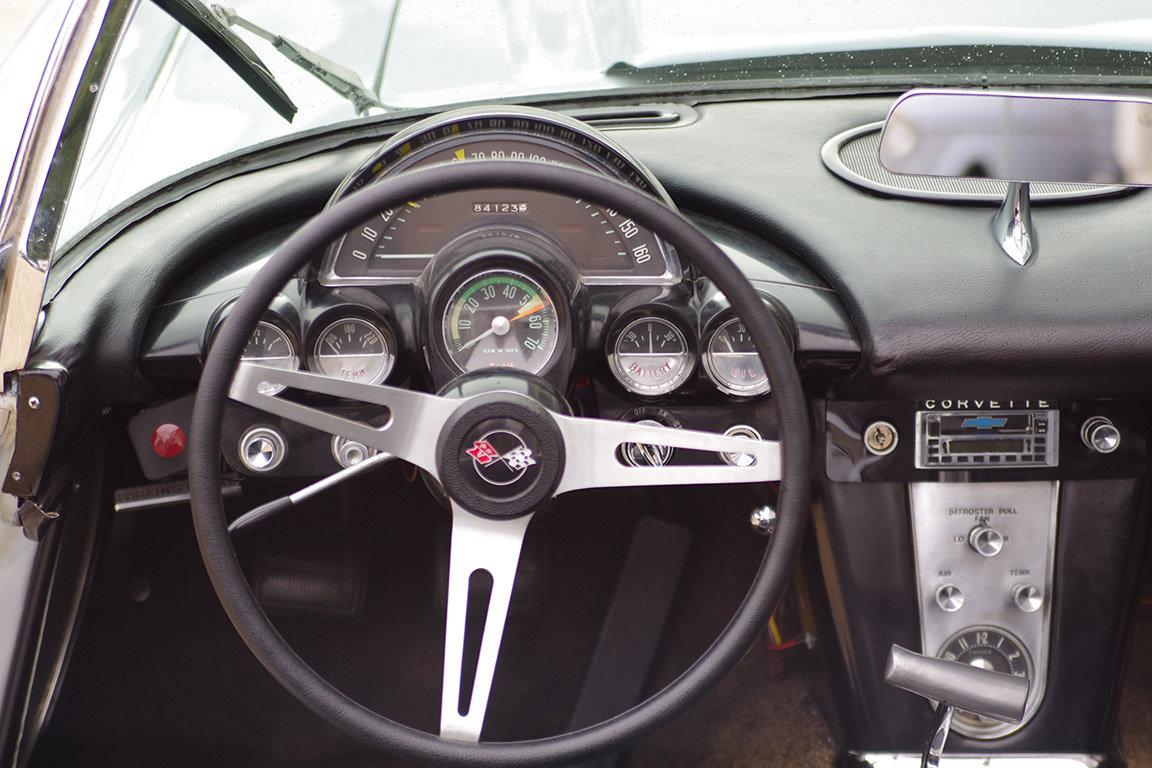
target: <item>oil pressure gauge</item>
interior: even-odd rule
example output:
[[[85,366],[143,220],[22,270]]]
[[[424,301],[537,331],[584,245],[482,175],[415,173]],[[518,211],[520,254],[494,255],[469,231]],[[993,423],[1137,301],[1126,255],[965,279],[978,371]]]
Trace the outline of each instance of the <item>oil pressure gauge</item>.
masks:
[[[683,332],[670,320],[657,316],[646,316],[634,320],[627,324],[616,337],[608,357],[611,370],[620,383],[628,390],[636,394],[652,396],[665,394],[678,388],[690,377],[695,364],[695,355],[690,348]]]
[[[706,372],[720,390],[731,395],[747,397],[768,393],[771,387],[758,351],[743,322],[738,318],[732,318],[721,325],[710,335],[703,359]]]

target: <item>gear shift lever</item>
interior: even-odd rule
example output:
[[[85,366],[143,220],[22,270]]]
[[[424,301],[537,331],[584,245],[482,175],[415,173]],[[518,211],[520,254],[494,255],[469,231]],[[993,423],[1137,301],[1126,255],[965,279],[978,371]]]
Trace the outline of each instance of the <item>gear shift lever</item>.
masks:
[[[1013,675],[979,668],[959,662],[929,657],[893,644],[885,671],[885,681],[891,685],[938,702],[933,732],[925,747],[921,764],[922,768],[937,768],[948,736],[954,710],[959,709],[994,719],[1015,723],[1022,721],[1030,687],[1026,679]]]

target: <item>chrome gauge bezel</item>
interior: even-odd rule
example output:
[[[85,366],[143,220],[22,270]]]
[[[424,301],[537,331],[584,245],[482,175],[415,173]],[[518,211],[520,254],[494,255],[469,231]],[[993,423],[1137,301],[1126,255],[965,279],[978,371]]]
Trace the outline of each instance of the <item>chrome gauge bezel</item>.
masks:
[[[771,393],[771,383],[765,370],[763,378],[759,383],[752,387],[740,387],[725,380],[724,376],[720,373],[713,352],[712,345],[720,332],[732,325],[743,322],[739,317],[730,316],[706,334],[701,358],[705,372],[712,383],[723,393],[738,397],[757,397]],[[757,352],[747,353],[756,357],[763,369],[763,365]]]
[[[563,331],[567,317],[557,299],[558,291],[547,282],[519,268],[504,266],[490,266],[485,268],[462,271],[453,277],[445,294],[446,298],[433,304],[438,307],[437,318],[441,348],[440,355],[455,372],[462,374],[467,372],[457,361],[452,353],[452,344],[449,334],[449,315],[458,297],[465,288],[486,277],[499,274],[512,276],[531,285],[541,295],[546,297],[553,314],[554,329],[546,354],[538,365],[530,369],[514,368],[536,376],[545,371],[556,361],[561,348],[560,341],[565,335]],[[481,261],[486,254],[479,255]],[[493,366],[492,371],[500,368]]]
[[[312,335],[307,362],[309,371],[331,378],[348,380],[344,377],[332,375],[322,369],[320,360],[326,356],[320,354],[320,346],[326,336],[339,325],[351,322],[364,324],[372,328],[380,337],[384,352],[379,354],[363,355],[363,357],[385,357],[384,366],[368,378],[354,380],[360,383],[375,385],[381,384],[387,380],[395,367],[398,351],[396,337],[388,323],[373,317],[369,317],[362,313],[342,313],[337,316],[333,316],[317,325],[322,329]]]
[[[291,365],[283,369],[288,370],[299,370],[301,363],[301,351],[300,346],[294,334],[280,324],[269,319],[262,319],[257,322],[256,327],[249,336],[249,341],[260,330],[270,331],[283,340],[291,351],[290,355],[274,359],[285,359],[290,361]],[[270,385],[261,393],[272,397],[283,391],[285,387],[281,385]],[[241,354],[241,362],[254,362],[260,364],[267,364],[259,362],[275,358],[245,357]],[[283,366],[271,366],[280,368]]]
[[[675,391],[684,385],[691,377],[696,369],[697,357],[692,339],[676,321],[659,314],[643,314],[630,319],[611,334],[611,343],[607,355],[610,370],[618,382],[630,393],[647,397],[658,397]],[[657,386],[649,386],[631,377],[622,362],[619,347],[620,342],[633,327],[648,322],[657,323],[668,327],[678,335],[683,345],[685,363],[674,378]]]

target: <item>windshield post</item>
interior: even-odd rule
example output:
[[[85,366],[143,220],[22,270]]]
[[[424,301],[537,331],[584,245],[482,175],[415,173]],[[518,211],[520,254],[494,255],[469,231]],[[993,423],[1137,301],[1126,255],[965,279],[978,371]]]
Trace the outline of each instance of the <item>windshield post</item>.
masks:
[[[122,32],[137,3],[106,0],[72,0],[45,66],[17,151],[0,206],[0,256],[5,259],[3,287],[0,296],[0,372],[6,374],[24,367],[36,326],[43,289],[83,145],[105,76]]]
[[[17,385],[10,373],[24,368],[38,323],[44,288],[68,197],[72,188],[80,155],[110,60],[137,2],[116,2],[112,0],[73,0],[67,9],[32,102],[0,204],[0,258],[4,265],[3,285],[0,289],[0,371],[4,376],[4,390],[0,397],[0,463],[4,493],[0,495],[0,522],[20,526],[16,496],[29,497],[32,479],[9,471],[17,433]]]

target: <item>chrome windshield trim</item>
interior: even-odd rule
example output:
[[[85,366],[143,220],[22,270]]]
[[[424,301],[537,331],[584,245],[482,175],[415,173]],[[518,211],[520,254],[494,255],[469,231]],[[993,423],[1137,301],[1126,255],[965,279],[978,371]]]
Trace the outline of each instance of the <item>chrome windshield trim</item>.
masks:
[[[88,127],[101,94],[104,76],[118,46],[123,30],[139,1],[75,0],[69,5],[42,75],[21,137],[0,205],[0,260],[5,262],[5,275],[0,297],[0,373],[23,368],[35,331],[47,273]]]

